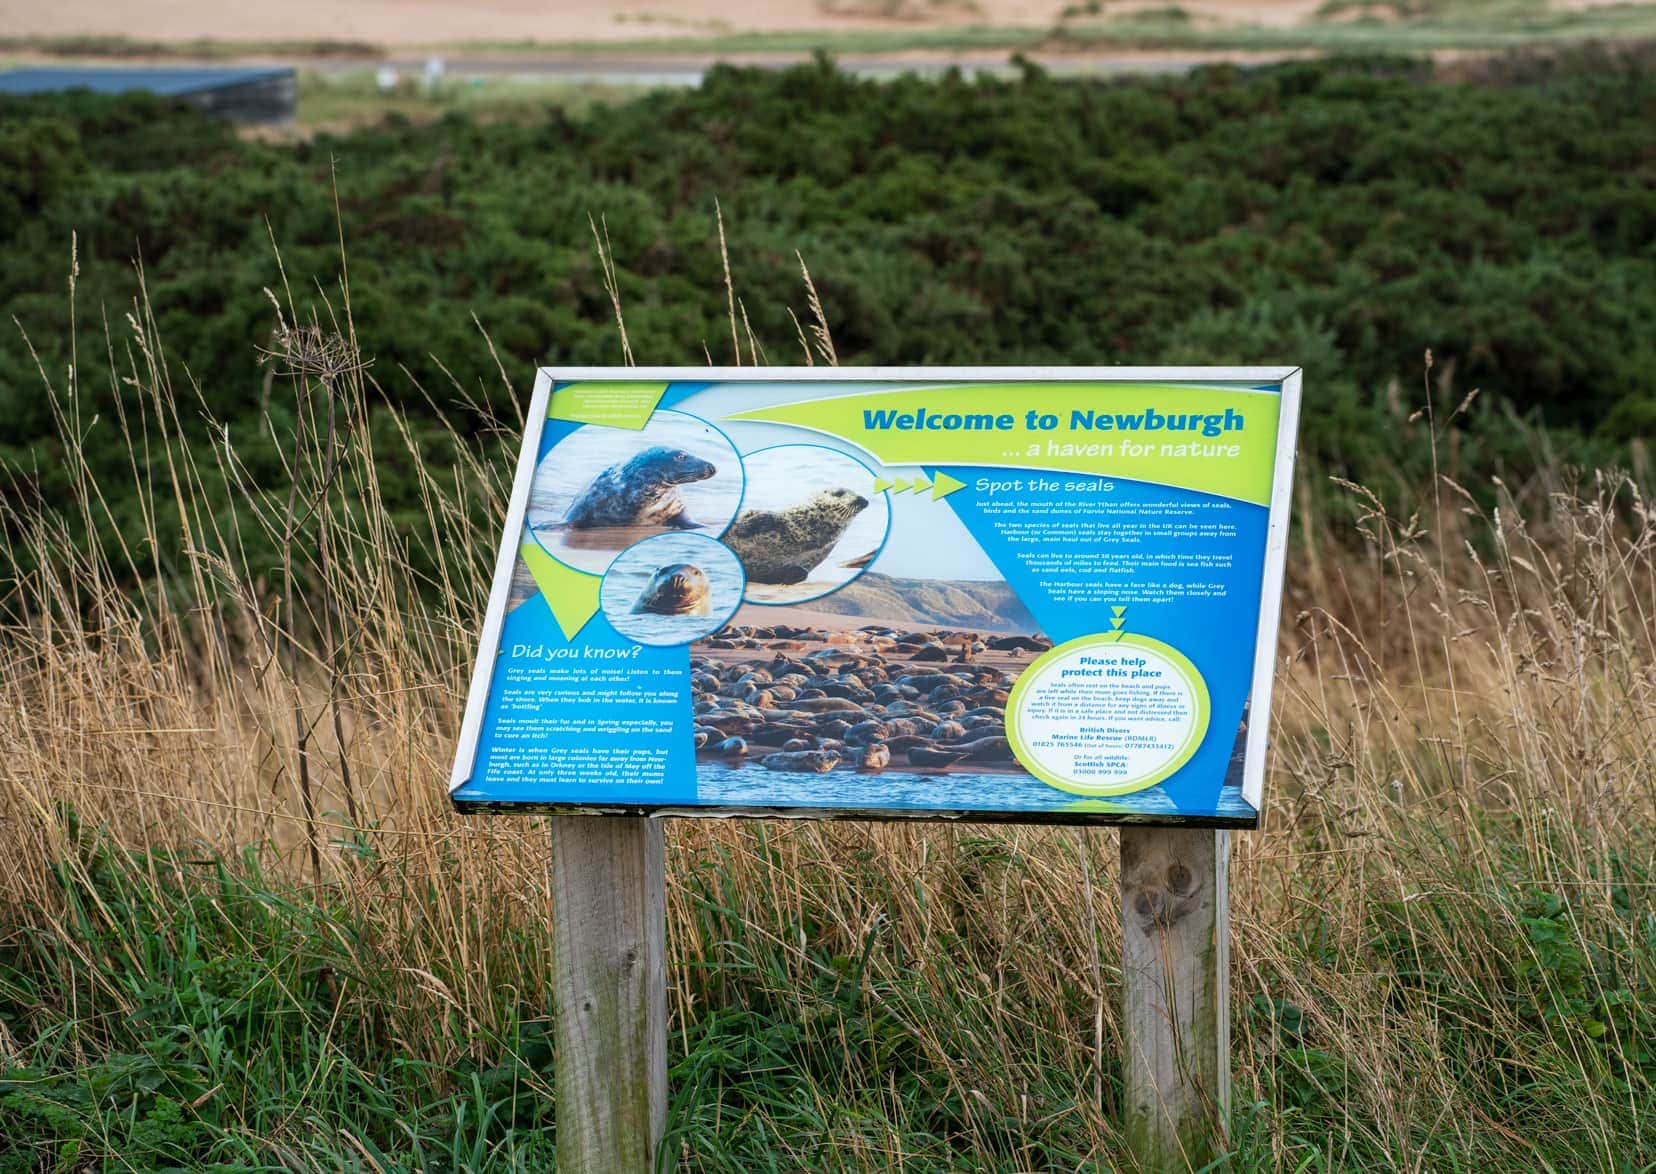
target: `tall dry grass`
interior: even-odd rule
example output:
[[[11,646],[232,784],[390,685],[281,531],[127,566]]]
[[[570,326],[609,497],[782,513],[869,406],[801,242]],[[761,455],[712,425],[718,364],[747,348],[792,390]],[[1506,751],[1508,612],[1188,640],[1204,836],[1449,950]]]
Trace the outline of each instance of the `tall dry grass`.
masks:
[[[97,951],[134,951],[120,913],[68,901],[67,889],[98,894],[87,838],[145,852],[134,867],[155,891],[190,882],[191,862],[257,850],[293,895],[346,909],[354,968],[340,998],[369,1015],[385,1052],[446,1068],[495,1055],[509,1025],[548,1006],[547,839],[541,820],[454,817],[443,792],[507,485],[512,424],[449,438],[453,467],[429,468],[398,400],[476,398],[470,388],[412,389],[362,359],[346,308],[305,321],[282,294],[267,349],[274,411],[263,425],[283,455],[279,488],[256,485],[239,454],[249,441],[209,420],[210,447],[186,438],[206,409],[195,381],[170,366],[143,297],[106,343],[123,361],[124,395],[45,374],[71,462],[90,421],[120,429],[132,454],[131,483],[97,483],[80,467],[70,500],[7,507],[8,564],[25,568],[4,593],[0,671],[0,953],[46,937],[61,942],[63,1007],[46,995],[0,1026],[0,1062],[32,1053],[29,1033],[55,1016],[75,1019],[78,1056],[96,1051],[104,1018],[133,1012],[131,988],[98,978]],[[1400,512],[1360,486],[1303,486],[1284,618],[1266,830],[1235,835],[1232,880],[1237,1166],[1308,1168],[1633,1169],[1652,1154],[1656,859],[1656,528],[1640,487],[1618,474],[1540,469],[1522,485],[1428,485]],[[775,1168],[909,1169],[1115,1166],[1119,959],[1114,833],[1096,830],[680,821],[669,825],[675,1156],[687,1168],[740,1169],[767,1145]],[[417,479],[424,509],[413,525],[387,507],[380,482],[390,468]],[[1355,537],[1325,520],[1337,495],[1361,520]],[[1437,414],[1410,424],[1422,444],[1446,442]],[[112,534],[114,557],[74,537]],[[253,534],[281,553],[250,555]],[[273,1153],[296,1140],[267,1129]]]

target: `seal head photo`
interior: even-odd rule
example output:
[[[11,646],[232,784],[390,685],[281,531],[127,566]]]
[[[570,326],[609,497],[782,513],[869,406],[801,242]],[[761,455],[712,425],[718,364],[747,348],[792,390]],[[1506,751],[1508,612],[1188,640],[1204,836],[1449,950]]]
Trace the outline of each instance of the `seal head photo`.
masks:
[[[712,590],[707,576],[700,567],[689,563],[675,563],[661,568],[652,576],[632,609],[633,614],[651,613],[661,615],[710,615],[712,611]]]
[[[702,533],[670,532],[653,535],[629,546],[614,559],[599,585],[599,606],[604,617],[617,634],[636,643],[655,646],[684,645],[710,636],[725,625],[740,605],[746,581],[736,555],[718,541]],[[727,729],[713,742],[721,741],[741,731]]]

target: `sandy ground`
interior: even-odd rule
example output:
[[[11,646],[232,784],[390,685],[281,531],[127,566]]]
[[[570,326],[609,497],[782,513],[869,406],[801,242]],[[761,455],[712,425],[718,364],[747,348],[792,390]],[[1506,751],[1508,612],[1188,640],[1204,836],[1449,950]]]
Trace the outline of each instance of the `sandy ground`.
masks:
[[[778,625],[817,628],[825,631],[852,632],[865,626],[877,624],[898,627],[904,626],[898,621],[886,620],[860,615],[847,615],[814,610],[800,606],[782,606],[743,604],[729,622],[730,626],[770,627]]]
[[[882,17],[891,5],[875,0],[592,0],[580,3],[515,0],[287,0],[280,4],[214,3],[210,0],[148,0],[138,22],[130,0],[0,0],[0,31],[11,36],[121,35],[164,42],[189,39],[361,41],[389,46],[470,41],[613,41],[702,36],[751,31],[793,31],[962,24],[1051,26],[1065,5],[1047,0],[979,0],[956,3],[910,2],[898,11],[922,11],[924,16]],[[1243,19],[1282,21],[1313,11],[1317,0],[1278,0],[1254,5],[1225,0],[1196,0],[1190,7],[1228,10]]]
[[[202,38],[231,41],[320,40],[363,42],[390,47],[463,42],[563,41],[602,42],[709,36],[735,32],[891,29],[964,25],[1052,27],[1067,4],[1064,0],[583,0],[284,0],[280,4],[194,0],[147,0],[140,9],[128,0],[0,0],[0,36],[110,35],[164,42]],[[1179,0],[1196,17],[1237,24],[1280,25],[1300,22],[1315,12],[1321,0]],[[1109,14],[1167,6],[1169,0],[1110,0],[1103,10]],[[1558,0],[1557,7],[1584,7],[1612,0]]]

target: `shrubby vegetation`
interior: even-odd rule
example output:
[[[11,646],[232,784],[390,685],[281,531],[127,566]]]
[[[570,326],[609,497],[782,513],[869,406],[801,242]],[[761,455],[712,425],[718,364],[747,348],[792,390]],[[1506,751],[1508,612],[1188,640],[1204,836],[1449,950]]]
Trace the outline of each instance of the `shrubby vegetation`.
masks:
[[[1656,77],[1630,64],[1584,58],[1479,84],[1433,84],[1426,67],[1396,60],[1292,64],[1254,71],[1213,67],[1186,78],[1091,84],[1051,79],[1031,67],[1020,80],[859,82],[823,62],[777,74],[719,68],[697,92],[663,92],[577,120],[556,111],[526,121],[398,123],[292,146],[239,140],[231,129],[151,100],[17,100],[0,107],[0,299],[25,330],[49,381],[63,388],[72,235],[80,239],[76,296],[83,329],[120,322],[136,291],[138,257],[169,359],[201,388],[182,423],[208,444],[201,409],[230,427],[240,459],[260,477],[281,470],[261,416],[282,413],[250,358],[275,324],[264,289],[289,280],[300,304],[337,291],[341,229],[349,257],[354,322],[384,396],[433,421],[465,397],[509,418],[507,391],[477,326],[490,334],[513,381],[537,362],[615,363],[621,356],[587,216],[606,218],[635,353],[649,363],[731,359],[714,205],[723,204],[738,294],[772,361],[797,361],[789,303],[803,311],[795,248],[811,263],[845,363],[1012,363],[1300,362],[1308,369],[1305,450],[1320,469],[1360,477],[1424,474],[1422,447],[1399,423],[1420,401],[1419,356],[1430,345],[1457,392],[1479,386],[1485,396],[1459,437],[1458,459],[1478,472],[1534,464],[1534,434],[1512,427],[1506,409],[1545,420],[1559,453],[1587,464],[1622,458],[1620,445],[1655,428],[1656,190],[1650,176]],[[0,457],[40,500],[60,494],[66,471],[35,357],[14,330],[0,341]],[[104,347],[82,346],[79,367],[86,456],[95,472],[127,465],[115,415]],[[392,500],[412,501],[413,482],[392,480]]]

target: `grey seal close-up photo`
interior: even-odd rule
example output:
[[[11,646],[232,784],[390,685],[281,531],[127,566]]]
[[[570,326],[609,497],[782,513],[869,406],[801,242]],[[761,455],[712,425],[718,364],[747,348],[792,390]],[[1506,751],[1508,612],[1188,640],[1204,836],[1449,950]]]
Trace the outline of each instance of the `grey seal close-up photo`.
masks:
[[[632,609],[633,614],[653,613],[663,615],[710,615],[712,611],[712,597],[710,583],[703,570],[693,564],[679,563],[662,567],[654,573]]]
[[[688,516],[677,486],[713,478],[719,470],[711,463],[686,451],[656,445],[601,471],[573,501],[562,520],[574,529],[652,525],[692,530],[702,525]]]

